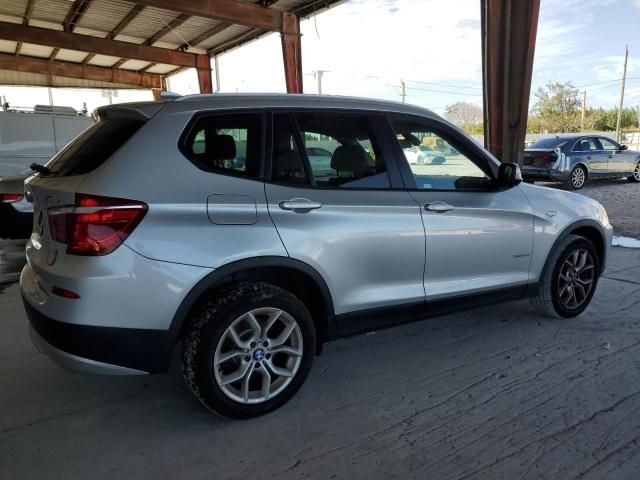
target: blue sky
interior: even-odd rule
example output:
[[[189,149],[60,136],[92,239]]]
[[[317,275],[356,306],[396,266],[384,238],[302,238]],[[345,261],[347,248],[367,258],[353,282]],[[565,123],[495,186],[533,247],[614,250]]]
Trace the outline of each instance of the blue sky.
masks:
[[[459,101],[482,102],[480,27],[480,2],[476,0],[351,0],[302,22],[304,92],[315,93],[317,88],[313,71],[326,70],[323,80],[323,93],[351,95],[400,100],[400,81],[405,80],[407,88],[407,101],[442,112],[445,106]],[[640,0],[542,0],[533,75],[532,91],[549,81],[569,81],[587,91],[587,101],[590,106],[617,107],[625,43],[630,51],[625,105],[640,105]],[[221,90],[228,92],[283,92],[285,88],[279,35],[272,34],[220,57]],[[85,100],[90,110],[106,101],[100,92],[58,89],[54,93],[54,103],[80,108]],[[0,87],[0,94],[7,95],[15,106],[49,102],[46,89]],[[170,89],[184,94],[197,92],[197,82],[194,71],[189,71],[170,79]],[[151,98],[150,92],[120,92],[117,101],[145,100]]]

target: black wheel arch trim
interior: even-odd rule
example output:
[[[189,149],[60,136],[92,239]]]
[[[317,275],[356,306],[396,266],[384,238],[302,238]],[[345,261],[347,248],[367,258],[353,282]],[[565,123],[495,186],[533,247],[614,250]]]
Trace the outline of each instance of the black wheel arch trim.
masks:
[[[575,230],[586,227],[595,228],[600,234],[603,246],[602,253],[602,258],[600,258],[600,275],[604,270],[606,263],[607,247],[605,230],[596,220],[584,219],[572,223],[566,226],[557,237],[551,248],[547,253],[547,257],[543,268],[541,274],[549,267],[551,252],[553,252],[563,240]]]
[[[335,317],[332,296],[323,276],[307,263],[289,257],[275,256],[263,256],[235,261],[215,269],[196,284],[183,299],[174,316],[169,329],[170,335],[174,342],[178,340],[184,324],[190,312],[195,305],[205,292],[219,286],[226,277],[256,268],[274,267],[291,269],[307,275],[311,278],[321,291],[327,315],[327,336],[331,336],[335,329]]]

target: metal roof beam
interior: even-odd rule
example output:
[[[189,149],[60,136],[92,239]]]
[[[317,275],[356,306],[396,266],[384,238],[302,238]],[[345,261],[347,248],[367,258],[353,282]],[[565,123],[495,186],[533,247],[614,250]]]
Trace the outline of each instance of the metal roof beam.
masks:
[[[89,7],[93,0],[75,0],[68,12],[63,22],[63,28],[65,32],[73,32],[79,22]]]
[[[113,56],[129,59],[134,59],[186,67],[197,67],[197,55],[195,54],[115,40],[53,30],[46,28],[27,26],[5,22],[0,22],[0,38],[72,50],[87,51],[98,54]]]
[[[215,19],[221,21],[271,31],[283,31],[283,13],[263,6],[232,0],[182,0],[178,2],[174,0],[136,0],[137,3],[189,15]]]
[[[22,22],[22,25],[28,25],[32,15],[35,4],[35,0],[28,0]],[[17,42],[16,46],[15,55],[19,56],[22,46],[22,42]]]
[[[162,76],[156,75],[90,65],[41,59],[32,57],[17,56],[5,54],[0,54],[0,69],[41,74],[74,78],[131,85],[141,88],[162,88]]]

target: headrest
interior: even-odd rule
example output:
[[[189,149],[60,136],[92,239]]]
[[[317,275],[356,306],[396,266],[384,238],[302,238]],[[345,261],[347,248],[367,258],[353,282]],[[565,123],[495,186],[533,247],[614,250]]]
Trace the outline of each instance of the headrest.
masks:
[[[366,151],[359,145],[340,145],[334,152],[331,159],[331,168],[337,172],[351,172],[354,177],[359,177],[364,176],[369,168]]]
[[[205,153],[208,160],[214,161],[235,159],[236,155],[236,147],[234,139],[231,135],[219,135],[212,132],[207,132],[205,139]]]

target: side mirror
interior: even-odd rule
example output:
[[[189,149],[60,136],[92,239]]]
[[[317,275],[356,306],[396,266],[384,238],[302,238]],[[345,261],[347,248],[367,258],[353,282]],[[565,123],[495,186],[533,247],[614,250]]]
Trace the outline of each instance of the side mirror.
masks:
[[[516,185],[522,182],[522,177],[520,169],[518,164],[514,163],[505,162],[500,164],[498,175],[498,183],[499,187],[504,188],[508,188]]]
[[[621,151],[628,150],[628,146],[626,145],[621,145],[620,148]]]

